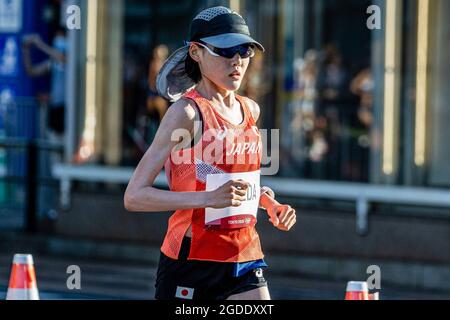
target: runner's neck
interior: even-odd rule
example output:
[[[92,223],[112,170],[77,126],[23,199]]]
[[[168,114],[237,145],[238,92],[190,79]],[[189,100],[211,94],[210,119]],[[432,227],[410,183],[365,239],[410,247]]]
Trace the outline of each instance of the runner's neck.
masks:
[[[200,95],[209,100],[215,105],[225,108],[232,109],[234,108],[237,101],[235,95],[234,91],[221,90],[214,84],[208,80],[202,80],[196,88],[197,91]]]

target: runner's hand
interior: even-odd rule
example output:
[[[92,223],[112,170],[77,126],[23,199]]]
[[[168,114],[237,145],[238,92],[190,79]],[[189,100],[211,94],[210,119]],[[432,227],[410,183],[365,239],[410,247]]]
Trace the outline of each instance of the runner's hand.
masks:
[[[217,208],[215,209],[230,207],[236,207],[240,206],[242,202],[246,200],[246,195],[249,185],[250,184],[240,179],[238,180],[231,180],[226,183],[217,189],[211,192],[210,203],[212,204],[208,207]]]
[[[276,227],[280,230],[285,231],[289,231],[296,222],[296,214],[294,209],[288,205],[275,204],[272,206],[270,206],[266,209],[272,223]]]

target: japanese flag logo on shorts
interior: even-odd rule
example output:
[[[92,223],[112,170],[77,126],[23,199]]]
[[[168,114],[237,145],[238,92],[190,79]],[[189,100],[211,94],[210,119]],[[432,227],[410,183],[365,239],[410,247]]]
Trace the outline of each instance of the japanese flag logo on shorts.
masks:
[[[177,298],[186,299],[193,299],[194,289],[195,288],[190,288],[177,286],[175,297]]]

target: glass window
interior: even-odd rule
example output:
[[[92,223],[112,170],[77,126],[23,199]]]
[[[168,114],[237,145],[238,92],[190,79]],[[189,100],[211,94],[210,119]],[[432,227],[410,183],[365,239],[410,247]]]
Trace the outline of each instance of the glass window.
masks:
[[[258,54],[252,59],[240,92],[257,101],[261,105],[260,127],[265,129],[280,128],[280,176],[311,179],[415,185],[447,185],[450,180],[449,151],[445,144],[449,111],[444,102],[449,100],[449,27],[448,20],[450,4],[444,0],[387,1],[383,0],[289,0],[177,1],[145,1],[132,0],[123,2],[122,21],[123,26],[122,83],[121,165],[135,166],[151,142],[169,104],[155,93],[155,77],[164,60],[188,38],[188,27],[193,16],[206,6],[219,5],[231,6],[244,16],[253,34],[266,48],[265,54]],[[373,3],[381,8],[381,30],[367,29],[368,9]],[[427,11],[419,9],[427,3]]]
[[[370,135],[375,120],[373,114],[373,98],[374,82],[371,67],[371,32],[366,26],[366,11],[371,2],[358,0],[352,1],[301,1],[287,0],[278,5],[280,14],[276,19],[280,37],[275,39],[275,44],[268,49],[276,51],[276,70],[283,72],[279,85],[275,85],[278,125],[281,130],[281,168],[280,175],[285,176],[328,180],[369,181],[370,152],[373,145]]]
[[[124,34],[123,115],[123,165],[135,165],[151,143],[161,120],[169,105],[167,101],[157,95],[155,85],[156,75],[169,54],[183,45],[183,41],[189,38],[189,28],[192,18],[206,6],[219,5],[228,5],[228,1],[209,1],[205,0],[189,1],[169,0],[153,1],[125,0]]]
[[[428,184],[435,186],[450,186],[450,148],[447,140],[450,135],[450,109],[447,105],[450,100],[450,25],[449,21],[450,13],[450,1],[440,0],[434,2],[436,7],[435,12],[436,17],[431,26],[431,32],[432,46],[430,52],[430,113],[430,122],[429,122],[431,147],[430,154]]]

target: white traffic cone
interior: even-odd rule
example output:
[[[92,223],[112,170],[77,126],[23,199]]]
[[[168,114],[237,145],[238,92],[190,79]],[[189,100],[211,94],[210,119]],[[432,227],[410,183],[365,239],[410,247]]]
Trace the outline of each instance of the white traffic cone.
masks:
[[[9,285],[6,300],[39,300],[39,293],[37,288],[35,271],[33,259],[32,255],[28,254],[15,254],[14,256],[13,263]]]

